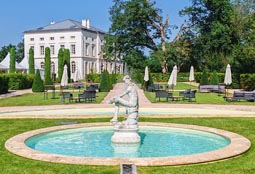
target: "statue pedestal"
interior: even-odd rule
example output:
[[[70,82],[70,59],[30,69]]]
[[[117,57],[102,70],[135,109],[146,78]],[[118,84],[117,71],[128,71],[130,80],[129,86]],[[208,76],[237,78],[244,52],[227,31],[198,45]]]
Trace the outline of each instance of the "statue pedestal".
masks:
[[[138,132],[139,128],[137,127],[135,128],[114,128],[114,133],[112,137],[111,136],[111,140],[113,143],[128,144],[134,143],[138,143],[142,140],[141,139],[137,132]]]

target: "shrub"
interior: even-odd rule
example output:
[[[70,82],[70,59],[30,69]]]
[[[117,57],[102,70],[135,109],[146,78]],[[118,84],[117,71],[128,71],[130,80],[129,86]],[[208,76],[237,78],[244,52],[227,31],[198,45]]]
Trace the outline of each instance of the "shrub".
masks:
[[[0,94],[3,94],[8,93],[8,83],[9,79],[5,74],[1,74],[3,75],[0,75],[0,85],[1,83],[0,88]]]
[[[255,82],[254,84],[255,78],[255,74],[241,74],[240,77],[240,85],[242,89],[252,91],[250,90],[255,90]]]
[[[29,75],[18,73],[11,73],[4,75],[7,76],[9,80],[8,85],[8,89],[16,90],[23,89],[27,89],[32,87],[33,79],[34,79],[34,75]]]
[[[44,91],[44,87],[43,82],[41,78],[39,70],[37,68],[36,72],[32,87],[32,91],[35,92],[43,92]]]
[[[101,74],[88,74],[84,77],[86,77],[86,81],[89,82],[100,83],[101,79]]]
[[[109,92],[111,88],[112,83],[111,85],[109,74],[107,70],[104,70],[102,74],[102,76],[99,88],[100,92]]]
[[[202,74],[201,80],[200,81],[200,85],[208,85],[209,84],[208,80],[208,76],[206,70],[204,70]]]
[[[218,85],[219,81],[219,79],[217,73],[214,71],[210,77],[210,84],[213,85]]]

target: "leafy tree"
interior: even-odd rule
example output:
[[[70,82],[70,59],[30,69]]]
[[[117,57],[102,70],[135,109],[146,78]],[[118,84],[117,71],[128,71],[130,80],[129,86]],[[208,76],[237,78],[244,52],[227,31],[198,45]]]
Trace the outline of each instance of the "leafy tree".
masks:
[[[45,49],[45,62],[44,77],[44,81],[45,79],[44,84],[47,85],[52,85],[53,83],[51,77],[51,60],[50,53],[50,49],[51,48],[47,47]]]
[[[145,64],[146,58],[143,53],[142,51],[135,49],[134,49],[132,50],[125,56],[124,60],[127,64],[129,69],[136,69],[141,70],[145,68],[146,66],[146,62]]]
[[[31,47],[29,50],[29,74],[35,74],[34,58],[34,49]]]
[[[201,65],[206,65],[209,69],[216,70],[223,70],[227,63],[227,58],[232,52],[233,47],[238,41],[236,37],[235,33],[232,28],[232,19],[234,12],[230,0],[193,0],[191,6],[184,9],[181,12],[182,15],[187,15],[189,18],[189,25],[193,28],[188,32],[193,31],[191,32],[195,37],[193,41],[195,42],[193,49],[194,53],[193,56],[200,60],[198,61],[205,62]],[[205,67],[200,67],[201,69]]]
[[[7,46],[3,46],[0,51],[0,62],[3,60],[10,51],[12,47],[16,47],[14,45],[10,44]]]
[[[236,45],[233,50],[233,64],[232,68],[236,71],[235,72],[239,74],[244,73],[254,73],[255,71],[255,49],[254,51],[255,43],[255,1],[253,0],[234,0],[233,4],[234,6],[235,14],[233,18],[233,29],[235,30],[237,38],[239,39],[239,44]]]
[[[61,82],[62,74],[63,74],[64,62],[64,52],[63,48],[60,48],[58,52],[58,82]]]
[[[165,53],[166,49],[166,40],[168,39],[169,27],[169,21],[168,16],[164,23],[163,19],[161,15],[161,10],[155,7],[155,2],[151,3],[147,0],[113,0],[114,4],[111,8],[109,12],[111,16],[109,20],[113,21],[109,31],[110,35],[106,39],[106,43],[104,51],[107,51],[111,53],[117,50],[120,54],[127,55],[132,49],[136,49],[143,50],[145,47],[153,51],[157,51],[160,48],[163,52],[162,57],[159,58],[162,65],[164,68],[166,65]],[[157,45],[157,40],[160,40],[161,45],[159,48]]]
[[[32,91],[35,92],[43,92],[44,91],[44,87],[43,82],[41,78],[39,70],[37,68],[36,72],[32,87]]]
[[[16,71],[16,66],[15,68],[16,64],[15,65],[16,61],[16,56],[15,47],[12,47],[10,51],[10,68],[9,66],[10,71],[9,69],[10,73],[15,73]]]
[[[23,42],[19,42],[16,47],[16,58],[17,62],[21,62],[24,57],[24,42],[22,41]]]
[[[67,66],[68,76],[68,80],[70,83],[71,79],[71,75],[70,62],[70,53],[69,49],[64,49],[64,54],[63,56],[64,64],[68,65]]]

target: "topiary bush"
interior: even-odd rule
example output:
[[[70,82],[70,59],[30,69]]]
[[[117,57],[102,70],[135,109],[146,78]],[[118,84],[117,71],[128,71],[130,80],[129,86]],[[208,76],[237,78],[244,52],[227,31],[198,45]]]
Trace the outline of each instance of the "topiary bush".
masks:
[[[109,74],[107,70],[104,70],[102,74],[102,76],[99,87],[100,92],[109,92],[111,88],[112,85],[111,82]]]
[[[43,92],[44,91],[44,87],[43,82],[41,78],[39,70],[37,68],[36,72],[32,87],[32,91],[35,92]]]
[[[208,79],[208,75],[205,69],[202,73],[202,76],[200,81],[200,85],[208,85],[209,83]]]
[[[210,85],[218,85],[219,81],[219,79],[217,73],[215,71],[211,74],[210,79]]]

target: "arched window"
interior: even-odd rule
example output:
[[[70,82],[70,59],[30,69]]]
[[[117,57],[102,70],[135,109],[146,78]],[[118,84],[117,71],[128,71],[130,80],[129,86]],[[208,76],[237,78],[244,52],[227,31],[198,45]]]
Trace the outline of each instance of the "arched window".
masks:
[[[44,62],[42,62],[40,63],[41,69],[44,69]]]
[[[75,73],[76,67],[76,65],[74,61],[72,61],[71,64],[71,72],[74,73]]]
[[[51,62],[51,73],[54,74],[55,74],[55,63],[53,62]]]

